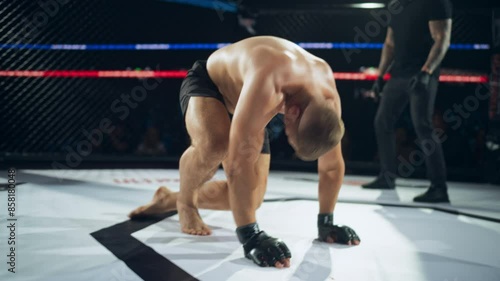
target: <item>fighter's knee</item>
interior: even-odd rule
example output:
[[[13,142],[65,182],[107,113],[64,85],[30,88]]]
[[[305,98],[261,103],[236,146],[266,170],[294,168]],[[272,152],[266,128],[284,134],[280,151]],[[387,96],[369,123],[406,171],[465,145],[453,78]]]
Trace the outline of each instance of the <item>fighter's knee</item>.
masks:
[[[226,158],[228,151],[228,141],[223,139],[213,139],[209,140],[206,140],[202,146],[202,150],[206,153],[206,156],[214,159],[220,162]]]

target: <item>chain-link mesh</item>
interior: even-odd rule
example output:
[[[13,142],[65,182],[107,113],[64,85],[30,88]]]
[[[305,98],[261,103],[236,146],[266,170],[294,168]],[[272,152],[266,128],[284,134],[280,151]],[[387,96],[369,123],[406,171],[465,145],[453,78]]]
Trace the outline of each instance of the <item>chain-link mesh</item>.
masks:
[[[98,121],[104,117],[111,101],[119,96],[114,81],[102,79],[23,78],[18,76],[0,79],[0,88],[2,92],[0,108],[1,120],[7,120],[0,125],[0,130],[3,136],[0,145],[1,152],[19,153],[60,152],[64,145],[72,144],[80,138],[82,129],[95,127]],[[0,42],[4,44],[48,44],[105,42],[113,38],[109,22],[112,17],[112,6],[109,2],[96,0],[84,1],[47,1],[0,1]],[[100,65],[99,57],[90,55],[86,52],[72,51],[54,51],[31,49],[3,49],[0,54],[1,68],[7,70],[89,69]]]
[[[180,80],[163,80],[156,89],[149,91],[147,99],[135,108],[130,107],[130,115],[123,121],[112,107],[117,100],[123,106],[122,94],[131,94],[134,88],[142,85],[143,81],[135,79],[40,78],[0,77],[0,153],[65,153],[85,137],[83,131],[93,131],[105,117],[112,119],[117,130],[93,150],[104,154],[118,152],[133,153],[143,140],[143,134],[153,126],[160,130],[160,137],[166,143],[178,143],[171,148],[171,154],[178,155],[186,142],[179,113],[177,98]],[[0,0],[0,44],[111,44],[205,42],[231,42],[249,36],[237,24],[236,15],[218,11],[156,1],[48,0],[35,1],[25,0]],[[190,51],[90,51],[23,49],[0,49],[0,70],[57,70],[120,69],[146,67],[165,69],[189,68],[194,60],[208,57],[210,50]],[[309,10],[299,11],[291,9],[279,12],[279,5],[258,16],[256,30],[262,35],[275,35],[295,41],[326,42],[354,42],[357,28],[364,30],[367,24],[375,20],[369,10],[338,11],[320,3],[303,1],[303,5],[308,5]],[[489,43],[491,19],[487,11],[455,13],[453,43]],[[356,70],[363,66],[372,66],[378,63],[380,50],[364,50],[354,56],[351,62],[347,61],[342,50],[311,50],[329,62],[336,71]],[[471,59],[471,68],[480,69],[488,65],[488,60]],[[380,33],[370,37],[370,42],[382,42],[385,34],[385,27],[381,25]],[[450,53],[447,59],[459,63],[464,53]],[[473,52],[469,55],[473,57],[478,54]]]

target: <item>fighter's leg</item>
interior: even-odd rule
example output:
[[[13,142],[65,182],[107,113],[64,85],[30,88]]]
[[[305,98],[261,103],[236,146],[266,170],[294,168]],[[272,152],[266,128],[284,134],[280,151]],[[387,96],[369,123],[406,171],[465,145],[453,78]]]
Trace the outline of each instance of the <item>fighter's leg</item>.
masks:
[[[230,206],[228,192],[227,180],[214,180],[205,182],[198,191],[198,208],[202,209],[221,210],[230,210]],[[176,210],[176,203],[179,192],[173,192],[166,187],[162,186],[156,191],[152,201],[144,206],[139,207],[130,213],[130,218],[145,217]],[[261,154],[256,164],[259,171],[259,189],[257,194],[259,203],[258,208],[263,200],[266,189],[269,168],[270,158],[269,154]]]
[[[204,209],[225,210],[231,210],[230,201],[230,193],[228,187],[227,181],[210,181],[203,185],[198,195],[198,201],[199,207]],[[267,181],[269,173],[270,161],[270,146],[268,133],[266,130],[264,138],[264,143],[260,155],[255,164],[255,168],[257,179],[256,178],[257,186],[253,187],[257,191],[253,194],[256,196],[252,202],[256,202],[256,206],[253,207],[256,209],[262,204],[267,185]],[[228,166],[225,161],[222,162],[224,168]]]
[[[165,186],[163,186],[157,189],[153,197],[152,201],[145,205],[139,207],[130,212],[128,216],[132,219],[143,218],[176,210],[176,203],[178,192],[173,192]]]
[[[130,218],[144,218],[155,215],[177,210],[177,199],[180,192],[173,192],[168,187],[162,186],[157,189],[151,202],[135,209],[129,215]],[[198,192],[198,208],[204,209],[221,210],[230,210],[227,194],[227,181],[225,180],[206,181],[200,188]],[[209,203],[209,199],[215,200]]]
[[[199,207],[204,209],[225,210],[231,210],[227,181],[216,181],[211,184],[205,184],[200,190],[198,199]],[[270,158],[270,154],[260,154],[259,158],[256,163],[256,168],[258,179],[258,186],[255,194],[258,205],[254,206],[257,208],[262,204],[267,185],[267,180],[269,172]]]
[[[219,100],[213,98],[201,97],[191,97],[189,103],[185,117],[187,131],[191,139],[191,146],[185,151],[180,160],[180,191],[177,197],[177,203],[176,205],[182,230],[184,233],[199,235],[207,235],[211,233],[210,229],[203,223],[197,209],[197,200],[199,188],[207,181],[212,178],[219,166],[226,156],[229,138],[230,120],[225,107]]]

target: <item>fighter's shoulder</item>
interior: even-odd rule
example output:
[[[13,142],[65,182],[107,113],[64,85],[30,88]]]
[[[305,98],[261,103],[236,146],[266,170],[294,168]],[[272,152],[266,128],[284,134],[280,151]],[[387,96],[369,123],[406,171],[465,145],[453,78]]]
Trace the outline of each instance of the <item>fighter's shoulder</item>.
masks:
[[[259,45],[252,48],[249,52],[250,60],[256,68],[276,68],[285,67],[291,63],[290,57],[286,55],[286,53],[270,46],[263,45]]]
[[[257,46],[251,49],[247,54],[247,58],[243,60],[246,62],[241,66],[243,67],[241,72],[246,79],[252,78],[261,81],[272,81],[277,87],[290,76],[290,71],[292,63],[284,54],[268,46]]]
[[[329,63],[324,60],[324,59],[317,57],[315,57],[314,61],[314,65],[316,65],[318,69],[329,76],[333,77],[333,71]]]

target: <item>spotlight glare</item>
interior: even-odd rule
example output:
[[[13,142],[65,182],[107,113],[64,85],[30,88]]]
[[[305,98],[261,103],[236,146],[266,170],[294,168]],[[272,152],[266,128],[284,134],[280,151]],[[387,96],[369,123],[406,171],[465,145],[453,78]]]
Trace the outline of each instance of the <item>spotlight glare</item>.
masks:
[[[354,8],[371,9],[384,8],[385,6],[385,4],[381,3],[357,3],[355,4],[350,4],[349,7]]]

